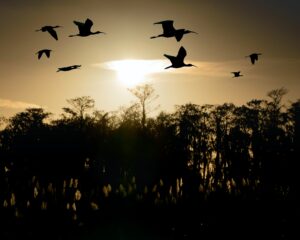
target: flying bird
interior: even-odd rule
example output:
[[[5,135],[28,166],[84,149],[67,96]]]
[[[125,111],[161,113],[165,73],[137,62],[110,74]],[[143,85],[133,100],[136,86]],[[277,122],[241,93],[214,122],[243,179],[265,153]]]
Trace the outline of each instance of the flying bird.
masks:
[[[175,29],[173,25],[174,20],[164,20],[166,21],[157,22],[153,24],[161,24],[163,29],[163,33],[159,35],[150,37],[151,39],[161,37],[167,37],[165,38],[175,37],[178,43],[181,40],[184,34],[193,33],[197,34],[196,32],[184,29]]]
[[[169,66],[164,69],[172,68],[175,68],[188,67],[192,66],[197,67],[192,64],[185,64],[184,62],[184,58],[185,58],[187,53],[186,52],[185,48],[181,46],[176,57],[174,56],[169,55],[165,54],[163,55],[171,61],[172,65]]]
[[[84,37],[88,36],[102,33],[105,34],[104,32],[98,31],[95,32],[91,32],[91,28],[93,24],[93,23],[88,17],[84,23],[83,22],[73,21],[74,23],[78,28],[79,32],[78,34],[70,35],[68,36],[70,37],[79,36]]]
[[[56,26],[44,26],[37,30],[36,31],[48,32],[54,39],[58,40],[58,37],[56,31],[53,29],[58,28],[63,26],[58,26],[58,25]]]
[[[48,59],[50,56],[50,52],[53,50],[47,49],[41,49],[43,50],[39,50],[36,54],[38,54],[38,59],[40,59],[41,58],[44,53],[47,57]]]
[[[232,77],[239,77],[244,76],[240,74],[240,71],[236,71],[238,72],[231,72],[235,75]]]
[[[256,60],[257,61],[258,60],[258,56],[263,54],[261,53],[253,53],[245,57],[250,57],[252,65],[253,63],[254,65]]]
[[[82,66],[80,65],[71,65],[73,66],[62,67],[58,68],[57,72],[62,71],[68,71],[80,68]]]

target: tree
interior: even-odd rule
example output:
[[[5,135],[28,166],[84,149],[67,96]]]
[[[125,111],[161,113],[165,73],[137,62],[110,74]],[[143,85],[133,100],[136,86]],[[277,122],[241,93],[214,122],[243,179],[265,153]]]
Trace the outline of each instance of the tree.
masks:
[[[129,126],[137,127],[139,123],[140,119],[139,106],[136,102],[128,107],[124,106],[120,108],[119,113],[119,123],[120,127]]]
[[[199,168],[199,153],[200,155],[199,136],[200,132],[199,130],[201,115],[201,111],[199,105],[189,103],[181,106],[177,106],[177,117],[179,129],[178,135],[182,144],[182,149],[184,153],[184,157],[185,165],[195,170]]]
[[[26,134],[29,130],[38,129],[39,129],[44,126],[44,120],[49,117],[50,113],[46,112],[41,108],[29,108],[22,112],[18,113],[13,117],[9,119],[8,129],[10,129],[14,134],[18,134],[18,133],[22,134]]]
[[[142,128],[145,128],[146,126],[146,122],[147,114],[152,111],[149,106],[152,102],[158,98],[158,94],[157,96],[154,92],[155,91],[152,85],[146,84],[144,85],[136,86],[135,88],[131,89],[128,90],[137,98],[141,108],[142,116],[141,122]],[[157,107],[153,109],[155,110]]]
[[[212,112],[212,116],[214,128],[215,138],[215,151],[216,155],[215,160],[215,184],[221,184],[219,183],[225,184],[228,177],[227,173],[228,171],[227,167],[230,160],[228,157],[229,141],[228,135],[231,128],[232,128],[233,118],[234,117],[233,112],[236,107],[232,104],[225,103],[225,104],[214,107],[216,108]]]
[[[6,118],[1,116],[0,117],[0,128],[1,130],[1,126],[6,122]]]
[[[267,96],[271,98],[271,101],[268,101],[267,104],[264,118],[265,122],[264,137],[264,148],[265,156],[262,162],[262,168],[265,188],[266,192],[270,193],[274,193],[274,191],[277,191],[279,185],[280,185],[285,181],[285,177],[287,173],[286,165],[287,159],[286,152],[285,148],[288,143],[288,139],[286,135],[287,113],[282,111],[283,107],[282,100],[283,96],[287,93],[287,89],[281,88],[270,91]]]
[[[15,167],[19,173],[25,175],[24,169],[28,169],[30,171],[38,171],[39,167],[42,166],[41,160],[43,155],[42,149],[44,149],[45,143],[47,137],[48,125],[44,122],[48,117],[51,113],[46,112],[41,108],[28,108],[23,112],[17,113],[14,117],[10,118],[7,126],[2,133],[1,136],[3,147],[7,152],[7,156],[15,161]]]
[[[72,107],[73,108],[64,107],[63,110],[70,115],[75,118],[80,118],[78,119],[83,120],[85,116],[86,112],[94,107],[95,101],[89,96],[83,96],[81,97],[77,97],[72,99],[68,99],[67,101]]]
[[[288,166],[288,175],[287,177],[289,181],[291,187],[290,192],[291,192],[290,196],[292,199],[296,196],[299,196],[299,170],[300,164],[299,160],[300,150],[300,98],[298,101],[294,102],[288,110],[290,118],[290,122],[292,123],[291,138],[291,148],[287,164]]]

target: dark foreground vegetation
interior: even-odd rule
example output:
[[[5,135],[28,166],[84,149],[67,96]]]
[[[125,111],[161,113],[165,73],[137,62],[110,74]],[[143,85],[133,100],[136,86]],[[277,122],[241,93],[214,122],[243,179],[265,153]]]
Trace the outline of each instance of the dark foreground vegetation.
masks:
[[[63,114],[59,119],[51,120],[51,114],[40,108],[28,109],[3,122],[3,127],[0,133],[0,239],[21,239],[27,237],[31,239],[218,239],[298,239],[299,234],[296,228],[299,224],[299,176],[300,126],[300,101],[291,103],[287,106],[282,106],[282,98],[286,93],[285,88],[269,91],[267,100],[252,100],[242,107],[231,104],[215,105],[196,105],[191,103],[177,107],[174,113],[161,112],[156,118],[150,118],[148,114],[156,97],[151,86],[145,85],[131,90],[138,101],[128,108],[122,108],[118,113],[108,113],[94,110],[94,100],[89,97],[82,97],[68,100],[69,107],[63,108]]]

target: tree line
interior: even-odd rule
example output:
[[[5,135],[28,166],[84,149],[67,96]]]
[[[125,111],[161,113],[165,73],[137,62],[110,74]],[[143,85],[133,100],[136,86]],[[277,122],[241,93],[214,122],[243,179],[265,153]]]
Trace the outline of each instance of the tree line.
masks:
[[[83,187],[93,189],[99,184],[110,185],[113,189],[135,178],[137,191],[144,192],[144,187],[161,181],[168,187],[179,181],[183,182],[183,193],[190,197],[194,194],[226,193],[239,196],[255,193],[256,196],[266,197],[275,196],[282,198],[294,196],[299,188],[297,173],[299,164],[300,134],[300,100],[290,103],[288,107],[283,105],[282,99],[287,92],[284,88],[273,90],[267,93],[267,99],[254,99],[239,107],[229,102],[222,105],[199,105],[191,103],[178,106],[173,113],[161,112],[155,117],[148,116],[157,98],[152,85],[143,85],[130,90],[138,100],[130,106],[121,108],[118,113],[114,113],[95,110],[94,106],[95,102],[91,97],[85,96],[67,100],[68,106],[63,108],[63,112],[59,119],[51,119],[51,113],[41,108],[30,108],[18,113],[6,121],[6,125],[0,132],[0,168],[1,188],[7,191],[22,191],[24,184],[34,177],[39,178],[41,182],[59,184],[66,178],[81,179]],[[6,198],[2,194],[2,201]]]

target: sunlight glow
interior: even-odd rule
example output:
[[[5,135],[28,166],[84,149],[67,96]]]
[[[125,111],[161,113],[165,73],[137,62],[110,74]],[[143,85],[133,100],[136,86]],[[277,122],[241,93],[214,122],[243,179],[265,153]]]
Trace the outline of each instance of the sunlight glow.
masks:
[[[154,73],[163,72],[166,65],[166,61],[162,60],[142,60],[130,59],[126,59],[124,60],[120,60],[108,62],[106,63],[106,67],[117,72],[118,80],[124,85],[130,87],[137,85],[145,81],[146,81],[146,76],[147,76]]]

